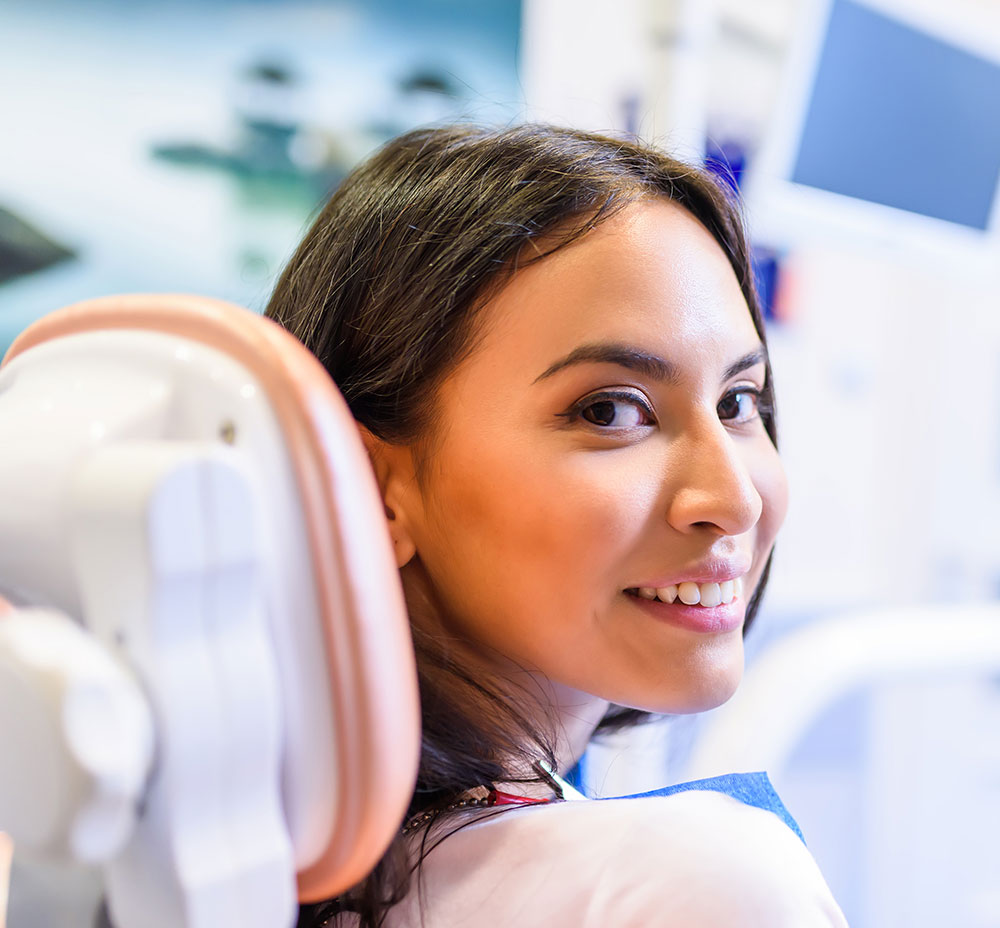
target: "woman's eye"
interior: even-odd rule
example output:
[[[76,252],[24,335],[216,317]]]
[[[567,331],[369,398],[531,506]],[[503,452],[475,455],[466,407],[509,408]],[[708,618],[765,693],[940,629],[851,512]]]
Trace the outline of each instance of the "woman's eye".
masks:
[[[761,392],[755,388],[742,387],[734,390],[727,394],[718,405],[717,410],[721,420],[737,424],[749,421],[757,417],[760,413]]]
[[[578,408],[578,415],[591,424],[606,428],[631,428],[651,424],[653,420],[652,414],[647,405],[637,397],[629,394],[619,395],[604,394],[586,399]]]

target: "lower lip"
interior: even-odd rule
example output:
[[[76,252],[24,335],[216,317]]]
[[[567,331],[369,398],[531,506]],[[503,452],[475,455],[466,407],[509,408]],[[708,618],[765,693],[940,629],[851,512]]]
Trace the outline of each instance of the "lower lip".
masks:
[[[626,593],[624,595],[634,604],[654,618],[685,629],[706,634],[731,632],[741,627],[744,620],[745,605],[741,599],[735,598],[728,604],[723,604],[713,607],[693,606],[687,605],[678,600],[673,603],[667,603],[657,600],[649,600]]]

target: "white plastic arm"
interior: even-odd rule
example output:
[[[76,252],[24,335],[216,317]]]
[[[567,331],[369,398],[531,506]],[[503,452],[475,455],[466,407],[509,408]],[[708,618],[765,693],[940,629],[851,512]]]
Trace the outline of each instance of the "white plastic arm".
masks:
[[[783,768],[800,737],[819,714],[841,696],[872,681],[920,675],[965,675],[1000,671],[1000,604],[905,607],[854,614],[841,618],[823,620],[789,635],[759,657],[734,697],[718,711],[700,735],[690,758],[687,775],[691,780],[736,770],[766,770],[775,775]]]
[[[295,869],[282,807],[280,693],[260,575],[255,501],[238,452],[215,443],[128,442],[97,449],[77,475],[72,488],[71,542],[87,624],[107,646],[125,648],[145,685],[157,719],[158,756],[142,816],[125,851],[105,868],[111,914],[119,928],[213,928],[236,923],[243,928],[273,928],[292,924],[296,908]]]
[[[18,746],[6,755],[0,769],[0,823],[24,848],[51,857],[101,864],[122,850],[134,827],[138,803],[145,789],[153,753],[153,722],[148,703],[132,672],[73,620],[56,610],[32,608],[0,618],[0,743]]]

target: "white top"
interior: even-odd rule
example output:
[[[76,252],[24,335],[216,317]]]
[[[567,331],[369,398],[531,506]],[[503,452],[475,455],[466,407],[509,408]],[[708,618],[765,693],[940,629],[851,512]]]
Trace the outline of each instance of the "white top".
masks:
[[[671,795],[615,800],[571,802],[516,808],[476,822],[444,839],[424,860],[421,892],[414,882],[407,898],[387,915],[386,928],[560,928],[622,928],[658,926],[701,928],[846,928],[847,924],[815,862],[803,843],[776,815],[713,790],[692,790]]]

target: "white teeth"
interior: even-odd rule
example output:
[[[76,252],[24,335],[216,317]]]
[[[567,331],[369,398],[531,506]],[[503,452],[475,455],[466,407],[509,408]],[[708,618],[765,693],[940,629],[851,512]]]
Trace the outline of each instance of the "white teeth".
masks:
[[[719,583],[711,582],[700,585],[700,602],[702,606],[711,608],[719,605],[722,601],[721,592]]]
[[[656,596],[662,601],[666,603],[673,603],[677,597],[678,588],[675,584],[670,586],[656,589]]]
[[[688,605],[694,605],[699,603],[701,598],[701,591],[698,584],[693,582],[681,582],[677,588],[680,601]]]
[[[708,582],[700,584],[692,581],[686,581],[679,584],[660,588],[642,587],[629,590],[644,600],[658,600],[670,604],[678,600],[687,605],[700,605],[708,608],[730,603],[735,599],[741,598],[743,594],[743,578],[739,577],[732,580],[717,582]]]

